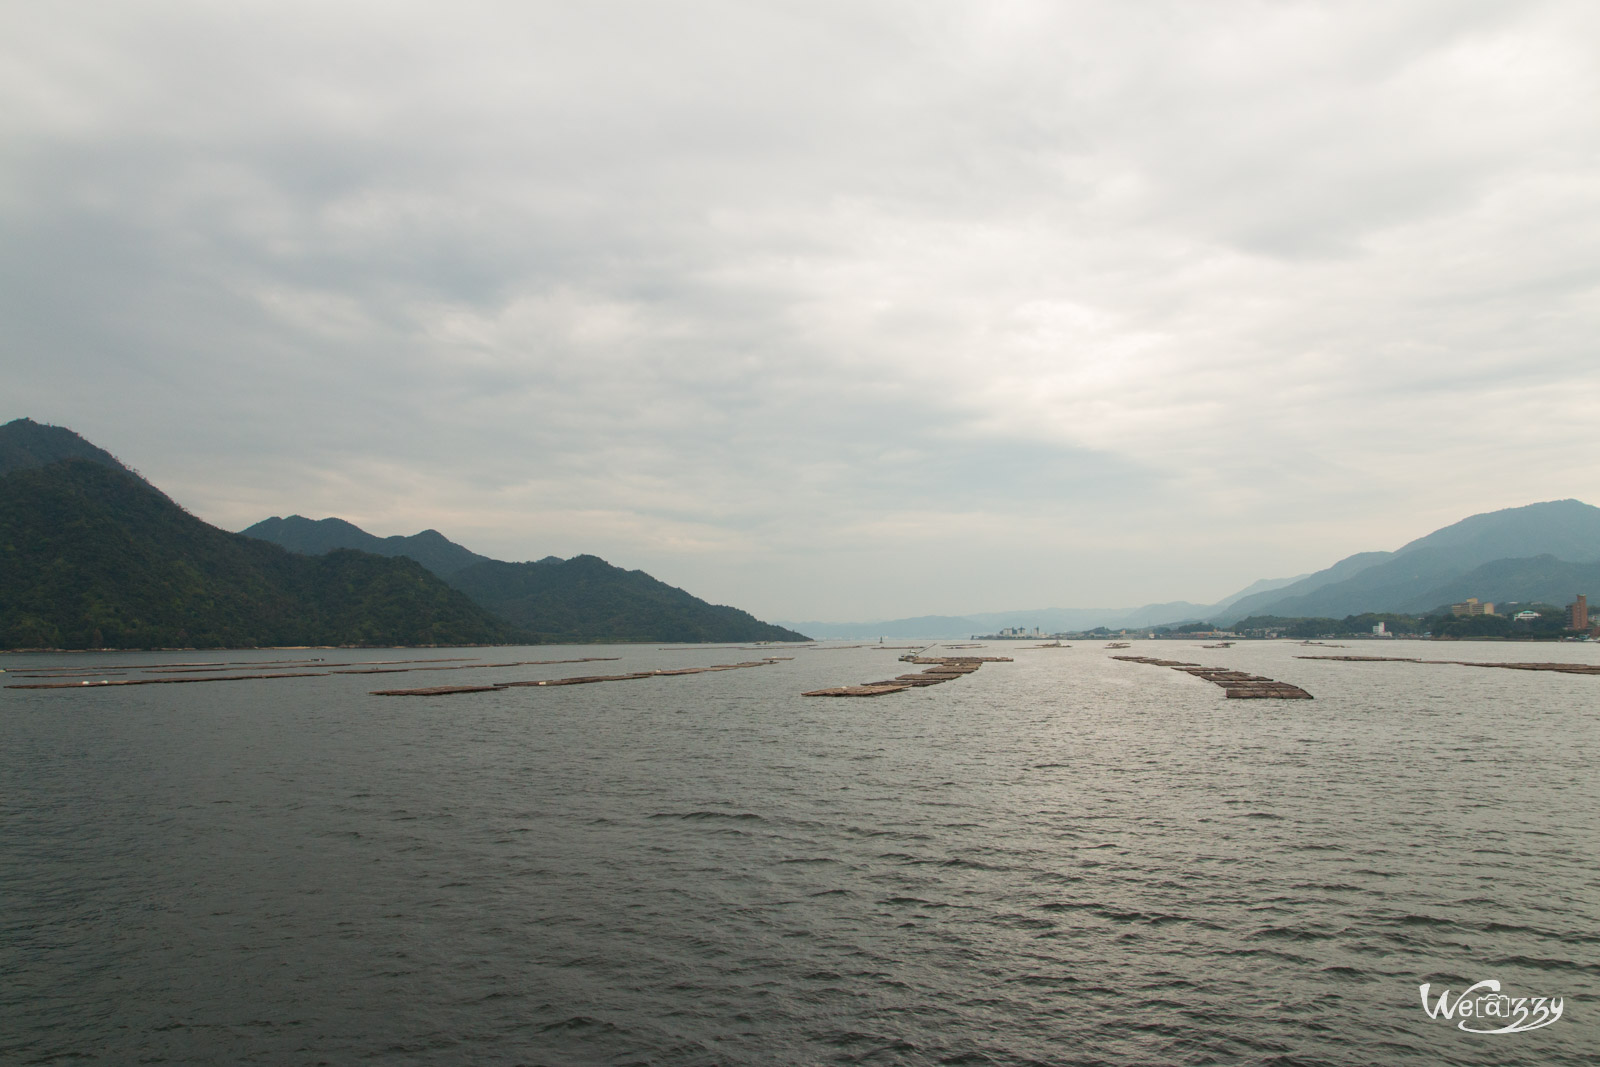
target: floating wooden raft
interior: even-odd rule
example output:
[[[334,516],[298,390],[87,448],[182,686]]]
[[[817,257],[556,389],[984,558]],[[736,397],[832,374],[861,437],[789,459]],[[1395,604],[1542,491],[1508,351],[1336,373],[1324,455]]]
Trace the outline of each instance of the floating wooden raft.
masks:
[[[406,695],[426,696],[439,695],[448,695],[461,693],[491,691],[500,688],[495,686],[440,686],[438,687],[422,688],[404,691]]]
[[[1237,699],[1314,699],[1311,694],[1296,686],[1271,679],[1225,668],[1213,668],[1190,663],[1137,656],[1113,656],[1116,660],[1168,667],[1204,679],[1225,689],[1225,697]]]
[[[911,687],[906,685],[893,685],[886,683],[836,687],[802,693],[808,697],[874,697],[904,691]]]
[[[934,658],[915,656],[903,656],[900,661],[932,665],[918,674],[902,674],[893,679],[851,686],[841,686],[807,692],[801,695],[809,697],[873,697],[946,682],[977,671],[986,662],[1011,662],[1010,657],[944,657]]]

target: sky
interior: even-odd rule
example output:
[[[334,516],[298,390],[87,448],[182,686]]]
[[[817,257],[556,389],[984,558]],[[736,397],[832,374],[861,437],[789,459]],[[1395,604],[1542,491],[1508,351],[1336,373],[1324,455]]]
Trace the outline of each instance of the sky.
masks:
[[[485,555],[516,560],[590,552],[767,619],[829,621],[1222,598],[1255,580],[1313,571],[1358,550],[1389,549],[1473,513],[1570,496],[1600,505],[1600,4],[1573,2],[861,2],[149,2],[0,6],[0,422],[22,416],[69,427],[121,457],[199,517],[234,531],[270,515],[341,516],[380,536],[433,528]]]

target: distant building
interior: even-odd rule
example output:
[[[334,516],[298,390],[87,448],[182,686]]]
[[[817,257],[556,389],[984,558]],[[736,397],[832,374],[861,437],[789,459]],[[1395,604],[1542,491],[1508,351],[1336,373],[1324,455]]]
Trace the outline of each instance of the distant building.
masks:
[[[1586,595],[1578,594],[1575,602],[1568,607],[1569,622],[1568,629],[1583,631],[1588,630],[1590,625],[1586,599]]]
[[[1530,610],[1525,610],[1515,614],[1512,618],[1516,621],[1530,621],[1541,617],[1540,613]]]
[[[1051,637],[1060,638],[1062,634],[1044,634],[1037,625],[1031,629],[1021,626],[1001,628],[998,632],[984,635],[972,635],[974,640],[1009,640]]]
[[[1372,634],[1375,636],[1387,636],[1386,623],[1381,621],[1372,627]]]
[[[1458,616],[1495,615],[1495,605],[1491,602],[1480,603],[1477,598],[1468,598],[1465,602],[1451,605],[1451,614]]]

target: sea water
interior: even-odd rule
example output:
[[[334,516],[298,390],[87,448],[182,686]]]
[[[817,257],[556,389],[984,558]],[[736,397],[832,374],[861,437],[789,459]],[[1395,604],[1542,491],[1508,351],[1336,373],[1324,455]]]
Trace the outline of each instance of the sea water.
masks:
[[[1591,1064],[1600,1057],[1600,676],[1296,658],[1340,654],[1600,662],[1600,646],[1362,641],[1342,650],[1267,641],[1209,650],[1187,642],[1139,642],[1126,652],[1251,671],[1307,688],[1314,701],[1227,700],[1219,687],[1163,667],[1117,661],[1101,641],[1048,650],[1013,641],[955,653],[1014,656],[947,684],[867,699],[802,698],[804,690],[885,679],[913,668],[875,647],[760,650],[617,647],[296,653],[338,662],[479,655],[490,661],[614,655],[616,662],[193,684],[0,691],[0,1061],[20,1063],[939,1064]],[[374,697],[371,690],[733,663],[769,654],[794,657],[766,667],[618,682],[420,697]],[[127,670],[158,662],[284,659],[267,653],[4,655],[0,666]],[[1549,1025],[1498,1035],[1499,1015],[1459,1015],[1457,997],[1488,979],[1508,998],[1562,1005]]]

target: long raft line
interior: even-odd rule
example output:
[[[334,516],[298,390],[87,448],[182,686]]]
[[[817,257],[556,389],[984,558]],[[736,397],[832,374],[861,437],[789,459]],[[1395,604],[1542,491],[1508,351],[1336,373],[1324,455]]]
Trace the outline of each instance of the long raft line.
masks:
[[[1445,665],[1456,665],[1530,671],[1543,671],[1587,675],[1600,675],[1600,665],[1556,662],[1494,662],[1426,659],[1406,657],[1359,656],[1353,655],[1326,655],[1322,656],[1296,656],[1297,659],[1347,662],[1394,662]]]
[[[32,667],[14,668],[9,672],[17,676],[34,678],[118,674],[136,671],[143,673],[198,673],[233,670],[249,667],[265,670],[280,671],[296,668],[335,668],[397,664],[471,663],[474,659],[465,657],[420,660],[353,661],[344,663],[330,663],[324,658],[304,660],[216,661],[185,663],[123,664],[106,665],[102,668],[92,667]]]
[[[901,674],[893,679],[851,686],[841,686],[806,692],[801,695],[808,697],[876,697],[915,688],[943,683],[975,672],[986,662],[1012,662],[1011,657],[926,657],[911,655],[901,657],[902,662],[933,665],[918,674]]]
[[[333,673],[328,671],[235,675],[215,675],[184,677],[104,680],[68,682],[32,683],[6,685],[8,689],[77,689],[122,686],[199,683],[292,678],[323,677]]]
[[[446,659],[370,661],[356,661],[345,663],[330,663],[324,658],[293,661],[235,661],[191,663],[122,664],[108,665],[103,668],[89,667],[58,668],[48,667],[11,669],[10,673],[17,677],[34,679],[45,678],[76,678],[127,674],[136,671],[143,674],[194,674],[229,671],[249,667],[271,672],[281,672],[296,668],[311,668],[328,669],[389,664],[471,663],[467,658],[457,657]]]
[[[518,661],[503,663],[471,663],[449,666],[393,667],[342,669],[358,665],[330,665],[331,669],[307,672],[285,672],[246,674],[202,674],[192,676],[63,682],[38,682],[11,684],[5,687],[12,689],[76,689],[119,686],[241,681],[390,673],[406,673],[416,671],[428,671],[501,668],[518,666],[613,661],[619,657],[584,657],[573,659]],[[449,661],[372,661],[376,663],[436,663]],[[114,674],[119,672],[108,671],[100,673]]]
[[[513,681],[473,686],[446,686],[372,691],[371,695],[386,696],[435,696],[498,691],[514,688],[531,687],[547,687],[634,680],[696,674],[765,666],[788,660],[793,657],[766,657],[761,660],[699,667],[654,670],[614,675],[582,676],[554,679]]]
[[[1264,677],[1224,668],[1213,668],[1185,662],[1138,656],[1112,656],[1115,660],[1167,667],[1201,678],[1225,689],[1225,697],[1236,699],[1314,699],[1311,694],[1296,686]]]

